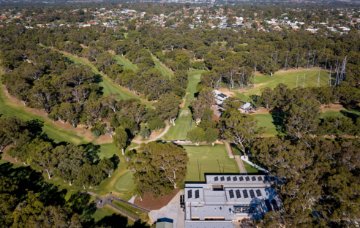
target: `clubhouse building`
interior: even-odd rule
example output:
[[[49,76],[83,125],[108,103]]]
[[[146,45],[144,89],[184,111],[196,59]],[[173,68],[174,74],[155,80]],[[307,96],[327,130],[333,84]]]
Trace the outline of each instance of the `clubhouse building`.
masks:
[[[185,228],[228,228],[237,227],[243,218],[257,219],[262,218],[265,213],[272,210],[279,210],[281,203],[275,191],[271,186],[272,178],[267,175],[231,174],[205,174],[205,182],[191,182],[185,183],[185,192],[181,199],[181,204],[185,212]]]

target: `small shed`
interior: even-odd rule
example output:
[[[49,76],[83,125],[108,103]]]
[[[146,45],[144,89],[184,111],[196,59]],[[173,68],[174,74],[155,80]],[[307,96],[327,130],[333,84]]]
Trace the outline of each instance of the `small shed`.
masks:
[[[252,107],[251,103],[247,102],[246,103],[242,105],[239,109],[241,113],[249,113],[253,111],[253,107]]]
[[[156,228],[173,228],[173,220],[169,218],[159,218],[156,223]]]

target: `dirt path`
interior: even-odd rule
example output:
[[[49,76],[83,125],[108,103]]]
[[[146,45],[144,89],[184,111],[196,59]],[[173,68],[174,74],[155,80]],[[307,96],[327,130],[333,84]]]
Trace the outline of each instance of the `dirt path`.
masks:
[[[234,156],[236,162],[239,168],[241,174],[242,173],[247,173],[247,171],[241,158],[240,155],[235,155],[237,156]]]
[[[228,154],[229,158],[235,159],[236,162],[238,166],[240,173],[247,173],[247,171],[242,160],[241,161],[240,155],[236,155],[234,156],[229,142],[225,142],[224,140],[225,147]]]
[[[230,158],[234,158],[234,156],[231,148],[230,143],[225,141],[224,143],[227,153],[229,157]]]
[[[147,144],[147,143],[159,140],[161,138],[167,133],[171,126],[171,124],[167,123],[166,122],[166,126],[162,132],[154,137],[147,140],[133,139],[132,142],[137,144],[141,144],[143,143]]]

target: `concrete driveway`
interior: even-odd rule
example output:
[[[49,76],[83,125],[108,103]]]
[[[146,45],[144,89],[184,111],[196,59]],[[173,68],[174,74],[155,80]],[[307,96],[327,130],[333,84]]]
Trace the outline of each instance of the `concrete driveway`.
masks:
[[[169,218],[173,220],[173,227],[176,228],[183,228],[184,226],[184,214],[183,210],[180,206],[180,195],[182,195],[184,190],[180,190],[174,197],[167,205],[163,207],[158,210],[153,210],[149,212],[149,216],[152,222],[156,222],[158,218]]]

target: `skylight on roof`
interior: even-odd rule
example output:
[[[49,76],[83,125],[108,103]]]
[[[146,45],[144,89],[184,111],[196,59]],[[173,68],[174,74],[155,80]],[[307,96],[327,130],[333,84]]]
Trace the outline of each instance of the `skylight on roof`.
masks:
[[[243,194],[244,198],[248,198],[248,195],[247,190],[243,190]]]
[[[235,191],[236,195],[237,198],[241,198],[240,190],[237,190]]]
[[[195,190],[195,198],[199,198],[199,190]]]
[[[188,198],[192,198],[192,190],[188,190],[188,195],[187,193],[188,197]]]
[[[234,194],[233,190],[229,190],[229,194],[230,198],[234,198]]]
[[[250,196],[251,198],[255,198],[254,190],[250,189],[252,190],[249,190]]]
[[[256,195],[259,197],[262,196],[261,192],[258,188],[256,191]]]

